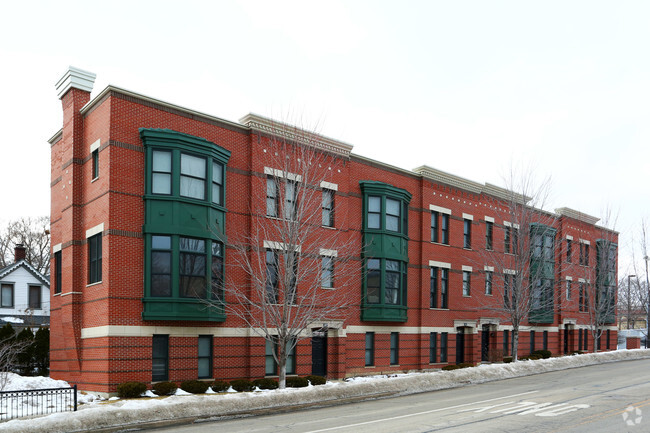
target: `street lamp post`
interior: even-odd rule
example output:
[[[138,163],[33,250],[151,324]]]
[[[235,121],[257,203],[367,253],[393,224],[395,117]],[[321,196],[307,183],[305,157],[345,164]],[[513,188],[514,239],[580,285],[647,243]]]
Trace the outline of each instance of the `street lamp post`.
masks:
[[[648,305],[646,325],[646,341],[645,348],[648,349],[649,345],[650,335],[650,282],[648,276],[648,262],[650,259],[647,255],[644,258],[645,262],[646,280],[646,287],[648,294]]]

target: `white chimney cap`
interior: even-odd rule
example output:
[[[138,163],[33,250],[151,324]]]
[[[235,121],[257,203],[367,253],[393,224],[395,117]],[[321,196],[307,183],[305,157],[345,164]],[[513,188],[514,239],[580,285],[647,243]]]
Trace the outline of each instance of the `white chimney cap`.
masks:
[[[93,87],[96,76],[94,73],[70,66],[68,70],[56,84],[58,96],[60,98],[71,88],[75,88],[89,92],[91,92]]]

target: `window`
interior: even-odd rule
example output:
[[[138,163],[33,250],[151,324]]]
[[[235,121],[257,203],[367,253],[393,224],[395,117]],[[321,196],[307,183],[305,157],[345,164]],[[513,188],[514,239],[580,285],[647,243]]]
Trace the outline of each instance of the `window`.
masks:
[[[151,249],[149,267],[150,277],[149,292],[151,297],[171,297],[221,300],[223,295],[223,281],[224,277],[223,264],[223,244],[207,239],[200,239],[180,236],[158,235],[151,235],[150,245]],[[171,260],[174,256],[179,258],[175,263]],[[208,292],[208,282],[211,288]]]
[[[406,267],[404,263],[400,261],[384,259],[368,259],[366,263],[366,302],[370,304],[405,305],[404,293],[406,276]]]
[[[436,363],[437,361],[437,334],[436,332],[432,332],[431,331],[429,340],[430,344],[429,355],[429,363]]]
[[[326,288],[330,288],[334,287],[333,283],[333,279],[334,267],[333,257],[327,256],[322,256],[321,284],[322,287]]]
[[[386,230],[396,232],[400,232],[401,207],[401,203],[397,200],[386,198]]]
[[[572,241],[571,239],[567,239],[566,242],[566,259],[568,263],[571,263],[572,261]]]
[[[439,213],[436,211],[432,211],[431,214],[431,242],[439,243],[438,227],[438,223]]]
[[[224,194],[223,181],[224,177],[223,173],[224,167],[221,163],[213,162],[212,167],[212,202],[219,205],[224,205]]]
[[[277,303],[279,295],[278,290],[279,285],[278,262],[278,255],[276,251],[271,249],[266,249],[266,293],[268,302]]]
[[[334,227],[334,191],[329,189],[323,189],[322,194],[322,225],[326,227]]]
[[[532,287],[531,300],[531,307],[534,309],[545,309],[547,310],[551,308],[553,300],[552,297],[552,292],[553,280],[545,278],[538,278],[534,280]]]
[[[589,342],[588,340],[589,334],[587,329],[584,329],[583,345],[583,349],[584,351],[588,351],[589,349]]]
[[[288,179],[285,183],[285,195],[284,214],[284,218],[290,220],[295,220],[297,216],[297,210],[298,206],[297,201],[297,182]]]
[[[587,283],[583,282],[579,282],[579,311],[582,312],[587,312],[588,310],[588,287]]]
[[[589,244],[585,244],[584,247],[585,247],[585,251],[584,264],[585,266],[589,266]]]
[[[102,233],[97,234],[88,238],[88,252],[89,260],[88,285],[102,281]]]
[[[511,244],[510,246],[511,240],[511,227],[509,226],[505,226],[504,229],[504,252],[507,253],[511,253]]]
[[[181,153],[180,188],[180,195],[184,197],[193,198],[201,200],[205,200],[206,166],[206,160],[205,158],[183,153]]]
[[[211,277],[212,299],[224,301],[223,284],[224,286],[224,267],[223,244],[218,242],[212,241],[211,270]]]
[[[374,332],[366,332],[365,337],[365,366],[374,366],[375,336]]]
[[[571,300],[571,285],[572,281],[570,280],[566,280],[566,298],[567,300]]]
[[[471,249],[471,227],[472,221],[468,219],[464,219],[464,248],[469,249]]]
[[[198,337],[198,379],[211,378],[213,374],[213,339],[211,335],[203,335]]]
[[[493,223],[488,221],[486,221],[486,249],[488,250],[492,250],[493,248]]]
[[[503,330],[503,350],[504,356],[508,356],[509,350],[509,330]]]
[[[447,361],[448,337],[448,332],[444,332],[440,334],[440,362],[442,363],[446,363]]]
[[[172,153],[168,151],[153,150],[152,155],[152,194],[158,194],[171,195],[172,191]]]
[[[279,375],[278,370],[279,366],[273,354],[278,355],[278,344],[277,337],[275,336],[270,340],[266,340],[265,353],[265,376],[275,376]],[[295,340],[289,339],[285,345],[285,351],[287,355],[285,367],[285,374],[295,374],[296,362],[296,356],[295,352],[296,347]]]
[[[443,309],[447,309],[448,307],[448,269],[440,269],[441,276],[440,283],[441,299],[441,303],[440,307]]]
[[[152,381],[156,382],[161,381],[168,381],[169,347],[169,335],[153,335],[152,344]]]
[[[582,350],[583,342],[583,336],[582,329],[578,329],[578,349],[579,351]]]
[[[530,332],[530,353],[533,353],[535,350],[535,332],[536,331],[532,330]]]
[[[151,245],[152,245],[151,258],[151,296],[163,297],[172,295],[171,272],[171,236],[152,236]]]
[[[470,296],[471,292],[470,293],[471,285],[471,272],[469,271],[463,271],[463,296]]]
[[[518,253],[519,232],[519,231],[517,227],[513,227],[512,230],[512,249],[511,247],[512,254],[517,255]]]
[[[179,293],[180,297],[191,298],[206,298],[207,283],[205,278],[206,274],[206,261],[205,240],[185,237],[180,237],[179,242]]]
[[[492,295],[492,288],[493,272],[489,271],[485,271],[485,294],[488,295]]]
[[[14,304],[13,291],[13,284],[2,284],[0,287],[0,307],[5,308],[13,308]]]
[[[548,331],[543,331],[543,350],[548,350]]]
[[[287,302],[291,304],[295,304],[297,289],[298,270],[299,262],[299,257],[298,253],[285,251],[283,254],[286,269],[291,271],[289,282],[289,286],[286,295],[288,297]]]
[[[28,299],[30,309],[41,309],[41,285],[30,285],[29,288],[29,295],[28,293],[29,301]]]
[[[381,229],[381,198],[376,196],[369,196],[368,199],[368,210],[367,214],[368,228],[373,229]]]
[[[430,308],[437,308],[438,286],[438,267],[431,267],[430,270]]]
[[[605,349],[608,350],[610,349],[610,330],[611,329],[607,329],[606,334],[606,345]]]
[[[272,217],[278,217],[278,189],[276,181],[274,177],[268,175],[267,179],[266,198],[266,215]]]
[[[589,244],[582,242],[580,244],[579,257],[580,265],[587,266],[589,265]]]
[[[449,215],[447,214],[442,214],[441,217],[441,243],[447,245],[449,245]]]
[[[504,273],[504,307],[507,309],[511,308],[511,305],[513,301],[512,297],[514,296],[513,287],[514,279],[514,275],[506,273]]]
[[[54,253],[54,285],[55,285],[54,289],[54,293],[61,293],[62,287],[61,288],[62,282],[62,254],[61,250]]]
[[[91,153],[92,165],[92,178],[93,180],[99,177],[99,150],[97,149]]]
[[[406,229],[403,223],[403,205],[402,201],[396,199],[380,196],[369,195],[367,199],[367,229],[383,229],[387,231],[406,234]]]
[[[390,337],[390,365],[399,365],[399,332],[391,332]]]

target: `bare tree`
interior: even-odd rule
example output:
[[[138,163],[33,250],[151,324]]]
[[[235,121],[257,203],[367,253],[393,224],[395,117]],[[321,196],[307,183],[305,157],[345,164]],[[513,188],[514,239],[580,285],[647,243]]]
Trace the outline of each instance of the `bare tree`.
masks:
[[[488,191],[494,197],[492,206],[500,210],[504,220],[504,241],[502,246],[494,243],[484,250],[480,249],[477,257],[490,273],[492,296],[483,298],[481,309],[492,311],[499,317],[512,325],[511,352],[514,362],[518,359],[519,330],[522,324],[551,321],[554,313],[554,267],[555,257],[562,245],[556,238],[555,220],[558,216],[543,210],[548,200],[550,189],[550,179],[537,183],[531,170],[521,170],[511,167],[509,174],[505,180],[506,189],[490,185]]]
[[[287,361],[300,339],[310,337],[312,329],[321,327],[331,321],[344,321],[352,307],[348,281],[354,275],[359,276],[360,264],[350,261],[353,256],[351,248],[356,238],[346,228],[335,225],[334,221],[345,221],[334,190],[333,175],[346,162],[346,158],[330,152],[320,144],[320,137],[285,124],[275,124],[270,133],[262,133],[261,145],[264,149],[257,156],[265,172],[254,174],[252,180],[250,232],[235,234],[228,241],[232,250],[233,272],[227,272],[231,279],[223,284],[225,310],[245,322],[252,331],[266,340],[273,348],[273,357],[278,367],[280,389],[285,387]]]
[[[588,321],[590,333],[594,342],[594,351],[597,352],[600,348],[600,339],[607,325],[615,322],[615,316],[617,308],[616,296],[618,283],[617,276],[617,246],[616,240],[618,233],[613,230],[616,224],[616,218],[612,216],[612,210],[607,208],[602,219],[602,237],[596,241],[596,255],[595,266],[589,266],[583,267],[583,281],[579,288],[579,308],[584,312],[588,313]]]
[[[0,331],[0,391],[3,391],[7,384],[9,379],[9,373],[12,373],[17,364],[19,358],[31,344],[31,341],[17,339],[14,331],[11,325],[5,325]]]
[[[15,245],[20,244],[24,245],[26,249],[26,260],[35,268],[40,272],[44,274],[48,274],[50,263],[50,246],[49,223],[49,217],[43,216],[41,217],[25,217],[11,221],[2,229],[0,229],[0,268],[4,267],[12,263],[14,259],[13,255]]]

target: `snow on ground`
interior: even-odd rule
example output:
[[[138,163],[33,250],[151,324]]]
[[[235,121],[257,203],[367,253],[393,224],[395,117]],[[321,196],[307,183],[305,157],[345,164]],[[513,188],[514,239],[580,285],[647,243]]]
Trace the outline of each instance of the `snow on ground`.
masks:
[[[24,323],[24,320],[20,318],[9,316],[2,316],[1,319],[5,322],[17,324],[21,324]]]
[[[650,350],[638,349],[569,356],[505,364],[488,364],[466,369],[420,373],[396,374],[353,378],[305,388],[277,390],[265,392],[237,393],[228,392],[197,395],[177,395],[165,397],[104,401],[88,396],[83,396],[87,403],[80,406],[79,411],[53,414],[29,419],[16,419],[0,424],[0,430],[7,433],[50,432],[75,432],[161,420],[200,417],[204,418],[225,416],[258,409],[341,400],[354,397],[390,395],[403,395],[449,388],[578,367],[603,363],[646,358],[650,358]],[[16,378],[11,383],[29,383],[33,379],[37,383],[49,383],[47,378]]]

